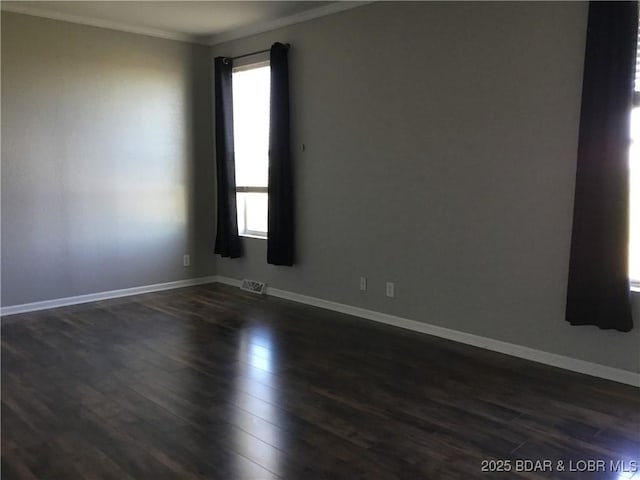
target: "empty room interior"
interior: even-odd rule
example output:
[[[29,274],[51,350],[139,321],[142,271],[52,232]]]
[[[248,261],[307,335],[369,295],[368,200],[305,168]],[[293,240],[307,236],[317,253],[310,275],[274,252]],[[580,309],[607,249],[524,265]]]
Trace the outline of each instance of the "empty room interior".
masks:
[[[1,1],[1,479],[454,479],[491,478],[640,480],[640,157],[632,140],[640,137],[640,78],[637,72],[638,2],[132,1]]]

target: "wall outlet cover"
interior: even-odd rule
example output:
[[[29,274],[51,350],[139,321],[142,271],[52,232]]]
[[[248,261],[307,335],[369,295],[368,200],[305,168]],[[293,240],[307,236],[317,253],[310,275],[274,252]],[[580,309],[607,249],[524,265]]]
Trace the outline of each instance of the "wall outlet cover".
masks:
[[[387,282],[386,285],[386,296],[392,298],[395,296],[395,284],[392,282]]]

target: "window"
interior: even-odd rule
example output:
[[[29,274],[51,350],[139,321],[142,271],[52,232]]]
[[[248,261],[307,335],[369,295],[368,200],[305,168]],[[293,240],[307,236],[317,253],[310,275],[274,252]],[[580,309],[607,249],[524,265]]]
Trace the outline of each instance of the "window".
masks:
[[[269,138],[270,66],[268,61],[233,68],[233,115],[237,209],[238,215],[238,230],[240,235],[261,238],[266,238],[268,229],[268,160]]]
[[[640,31],[639,33],[636,60],[634,103],[634,107],[631,114],[631,144],[629,157],[630,187],[630,222],[629,255],[629,276],[632,287],[640,288]]]

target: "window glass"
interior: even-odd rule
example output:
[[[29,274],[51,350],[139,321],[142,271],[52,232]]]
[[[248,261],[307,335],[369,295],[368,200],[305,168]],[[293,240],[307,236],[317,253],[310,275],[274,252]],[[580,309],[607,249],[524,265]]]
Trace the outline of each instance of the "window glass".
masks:
[[[270,67],[268,62],[233,69],[234,141],[238,215],[238,228],[240,234],[265,238],[268,230],[268,195],[266,191],[268,184],[269,113],[270,99]]]

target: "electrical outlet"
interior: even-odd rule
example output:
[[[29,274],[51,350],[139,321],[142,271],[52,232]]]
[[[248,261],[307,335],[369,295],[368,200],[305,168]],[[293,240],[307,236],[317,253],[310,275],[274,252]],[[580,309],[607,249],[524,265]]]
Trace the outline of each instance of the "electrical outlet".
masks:
[[[395,296],[395,284],[392,282],[387,282],[386,285],[386,296],[392,298]]]
[[[183,257],[183,266],[187,267],[191,265],[190,255],[189,254],[185,254]]]
[[[367,281],[366,277],[360,277],[360,281],[359,285],[360,291],[366,291],[367,289]]]

